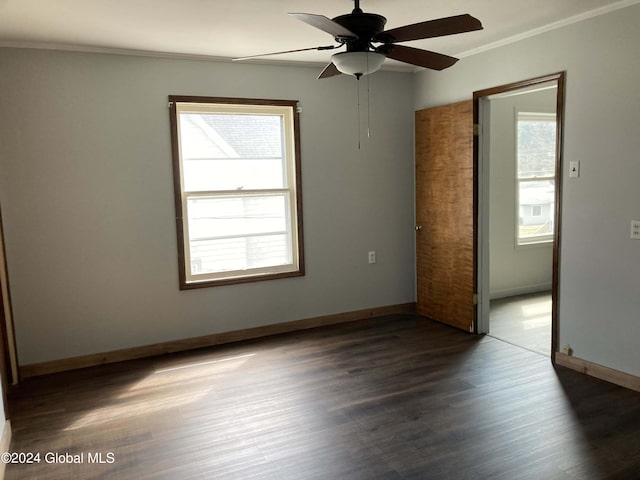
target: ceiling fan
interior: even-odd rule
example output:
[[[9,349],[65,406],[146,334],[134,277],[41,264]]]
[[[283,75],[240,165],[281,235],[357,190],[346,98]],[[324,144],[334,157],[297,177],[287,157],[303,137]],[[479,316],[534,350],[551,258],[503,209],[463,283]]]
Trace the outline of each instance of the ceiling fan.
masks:
[[[338,45],[334,45],[306,48],[256,55],[233,59],[242,60],[265,56],[313,50],[332,50],[346,46],[346,51],[332,55],[332,60],[319,75],[319,79],[331,77],[342,73],[352,75],[359,79],[361,76],[376,72],[382,65],[386,57],[405,63],[436,70],[442,70],[451,66],[459,60],[457,58],[434,52],[401,45],[396,43],[450,35],[483,29],[479,20],[467,14],[425,21],[384,31],[386,17],[376,14],[363,12],[359,5],[361,0],[354,0],[355,7],[351,13],[338,16],[332,19],[322,15],[303,13],[289,13],[294,17],[333,36]]]

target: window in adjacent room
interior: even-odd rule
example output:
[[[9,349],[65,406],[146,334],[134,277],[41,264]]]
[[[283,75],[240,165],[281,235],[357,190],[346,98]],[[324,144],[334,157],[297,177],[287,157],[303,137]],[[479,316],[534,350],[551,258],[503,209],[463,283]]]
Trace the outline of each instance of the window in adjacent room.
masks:
[[[556,140],[556,114],[517,112],[517,202],[518,221],[517,234],[517,244],[522,245],[553,242],[555,199]]]
[[[222,98],[169,96],[170,103],[180,274],[180,288],[184,289],[303,275],[302,221],[300,184],[299,129],[296,101],[227,99]]]

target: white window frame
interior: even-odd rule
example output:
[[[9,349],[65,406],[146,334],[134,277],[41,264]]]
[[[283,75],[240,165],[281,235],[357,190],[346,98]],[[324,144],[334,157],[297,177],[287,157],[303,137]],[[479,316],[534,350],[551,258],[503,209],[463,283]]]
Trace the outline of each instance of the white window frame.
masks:
[[[210,97],[169,96],[174,177],[174,185],[178,247],[180,289],[187,289],[249,282],[304,275],[304,257],[303,253],[301,187],[300,175],[299,120],[297,101],[281,100],[262,100]],[[282,117],[283,124],[284,186],[280,188],[266,188],[234,190],[186,191],[184,182],[180,127],[180,113],[214,113],[263,115],[274,115]],[[286,232],[289,246],[289,263],[237,270],[206,273],[192,272],[191,263],[189,219],[187,207],[188,200],[196,198],[247,198],[268,195],[275,195],[286,199]],[[251,235],[232,235],[246,238]]]
[[[515,210],[516,215],[515,222],[515,243],[517,247],[523,247],[533,245],[540,245],[553,243],[554,239],[554,232],[548,234],[524,237],[520,237],[520,227],[519,223],[520,213],[520,184],[528,182],[554,181],[554,188],[556,192],[558,187],[557,182],[557,177],[554,170],[554,175],[547,176],[520,178],[519,173],[519,161],[518,148],[519,144],[518,133],[518,124],[520,120],[529,121],[552,121],[556,123],[556,147],[554,151],[556,155],[555,163],[557,166],[557,144],[558,140],[557,135],[558,129],[556,113],[516,111],[515,120],[515,132],[516,138],[515,145],[516,149],[515,160],[515,197],[516,201]],[[554,219],[555,215],[551,211],[551,218]],[[533,217],[533,204],[531,210]]]

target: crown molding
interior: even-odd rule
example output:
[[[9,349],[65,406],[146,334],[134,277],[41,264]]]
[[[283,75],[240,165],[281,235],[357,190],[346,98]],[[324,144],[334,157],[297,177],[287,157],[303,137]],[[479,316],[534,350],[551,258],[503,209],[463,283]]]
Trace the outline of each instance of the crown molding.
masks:
[[[595,9],[540,27],[485,45],[469,50],[455,54],[456,57],[462,58],[488,51],[504,46],[548,32],[603,15],[640,3],[640,0],[621,0],[619,2]]]

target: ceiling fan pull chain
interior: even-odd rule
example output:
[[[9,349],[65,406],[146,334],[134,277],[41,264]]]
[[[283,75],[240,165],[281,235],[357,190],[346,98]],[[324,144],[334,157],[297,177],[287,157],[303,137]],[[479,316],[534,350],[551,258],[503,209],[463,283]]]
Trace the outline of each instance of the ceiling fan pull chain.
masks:
[[[370,131],[370,79],[370,75],[367,75],[367,138],[369,139],[371,138]],[[369,70],[368,66],[368,62],[369,56],[367,53],[367,70]]]
[[[358,133],[358,150],[362,149],[361,148],[361,130],[360,107],[360,76],[356,76],[357,82],[356,81],[357,89],[356,87],[357,101],[357,113]]]

